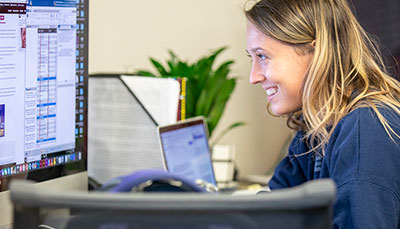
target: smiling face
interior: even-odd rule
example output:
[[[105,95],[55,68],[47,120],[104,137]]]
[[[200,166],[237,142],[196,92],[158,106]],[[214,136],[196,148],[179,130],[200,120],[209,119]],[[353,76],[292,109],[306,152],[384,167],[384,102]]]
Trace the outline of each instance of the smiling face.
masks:
[[[286,44],[264,34],[249,22],[247,26],[247,51],[251,57],[252,61],[252,67],[250,75],[250,82],[253,84],[260,84],[266,92],[272,113],[279,115],[283,115],[300,110],[302,106],[302,102],[301,89],[310,63],[312,58],[312,54],[303,54],[292,46]]]

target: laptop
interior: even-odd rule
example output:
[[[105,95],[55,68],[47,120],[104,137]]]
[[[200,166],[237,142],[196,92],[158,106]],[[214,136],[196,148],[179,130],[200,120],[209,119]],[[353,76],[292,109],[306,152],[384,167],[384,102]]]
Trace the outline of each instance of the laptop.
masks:
[[[211,154],[208,142],[208,133],[207,124],[204,117],[200,116],[172,124],[158,127],[158,135],[163,156],[164,166],[168,171],[184,177],[193,181],[201,180],[207,182],[207,184],[200,185],[212,192],[217,192],[222,194],[235,195],[251,195],[259,192],[260,191],[269,191],[268,189],[256,190],[237,190],[234,188],[218,189],[216,181],[211,158]]]
[[[159,126],[157,129],[165,168],[170,172],[183,176],[195,182],[195,181],[202,180],[216,187],[216,181],[211,158],[210,148],[208,142],[208,131],[205,119],[201,116],[192,118],[169,125]]]

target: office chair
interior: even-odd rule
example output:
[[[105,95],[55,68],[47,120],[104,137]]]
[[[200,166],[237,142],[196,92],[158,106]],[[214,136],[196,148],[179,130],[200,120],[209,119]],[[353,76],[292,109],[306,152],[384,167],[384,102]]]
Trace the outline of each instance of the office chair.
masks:
[[[279,190],[269,193],[263,193],[255,195],[242,196],[215,194],[193,193],[127,193],[63,192],[59,190],[45,190],[27,181],[14,181],[11,185],[11,197],[14,207],[14,228],[86,228],[106,229],[151,228],[204,228],[211,229],[246,228],[332,228],[332,207],[335,197],[335,186],[333,181],[325,179],[311,181],[297,187]]]

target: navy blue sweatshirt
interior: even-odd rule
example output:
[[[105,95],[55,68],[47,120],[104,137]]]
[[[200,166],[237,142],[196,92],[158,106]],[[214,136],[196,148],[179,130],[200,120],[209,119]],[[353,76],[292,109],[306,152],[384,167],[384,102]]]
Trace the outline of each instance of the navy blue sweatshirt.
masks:
[[[337,186],[337,199],[334,205],[334,228],[400,228],[400,140],[395,136],[391,139],[379,121],[374,111],[370,108],[358,108],[343,118],[336,127],[325,149],[325,156],[319,159],[312,153],[301,156],[293,156],[308,152],[309,148],[303,138],[303,133],[299,131],[291,143],[288,155],[279,163],[272,178],[269,183],[271,190],[295,186],[310,180],[322,178],[330,178],[334,180]],[[379,109],[395,132],[400,135],[400,116],[388,109]]]

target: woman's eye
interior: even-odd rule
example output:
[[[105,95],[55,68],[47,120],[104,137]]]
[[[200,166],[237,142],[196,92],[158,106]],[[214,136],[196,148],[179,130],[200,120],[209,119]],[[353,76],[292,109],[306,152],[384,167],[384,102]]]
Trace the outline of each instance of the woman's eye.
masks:
[[[261,54],[257,54],[258,59],[262,61],[266,60],[268,58],[266,56]]]

